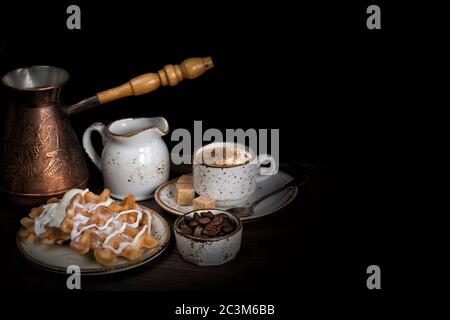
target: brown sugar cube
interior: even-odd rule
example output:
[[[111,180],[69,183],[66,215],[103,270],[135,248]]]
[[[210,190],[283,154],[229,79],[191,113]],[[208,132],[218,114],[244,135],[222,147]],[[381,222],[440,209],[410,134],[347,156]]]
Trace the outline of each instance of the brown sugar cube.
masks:
[[[193,199],[193,210],[206,209],[214,209],[215,207],[215,199],[205,195],[203,195]]]
[[[177,204],[182,205],[192,205],[194,197],[195,197],[195,191],[193,185],[192,179],[192,175],[183,175],[178,178],[178,179],[176,183],[175,198]]]
[[[178,184],[177,182],[175,190],[175,199],[177,204],[185,206],[186,205],[192,205],[195,195],[195,191],[192,185],[186,184]]]
[[[192,185],[193,183],[193,176],[191,175],[183,175],[179,177],[177,181],[177,184],[187,184]]]

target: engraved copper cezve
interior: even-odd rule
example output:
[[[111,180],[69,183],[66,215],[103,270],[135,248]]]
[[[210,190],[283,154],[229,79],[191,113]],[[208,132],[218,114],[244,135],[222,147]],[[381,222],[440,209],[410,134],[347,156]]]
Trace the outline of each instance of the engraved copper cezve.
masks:
[[[59,196],[73,188],[84,188],[87,184],[88,172],[83,153],[69,120],[69,115],[128,96],[145,94],[155,90],[162,86],[174,86],[184,79],[195,79],[214,66],[211,57],[186,59],[178,65],[167,65],[158,72],[140,75],[117,87],[105,90],[68,107],[63,107],[58,99],[61,88],[70,77],[66,70],[50,66],[32,66],[12,70],[2,77],[2,83],[7,89],[10,97],[3,137],[4,142],[0,150],[0,187],[12,202],[23,205],[35,205],[52,196]]]
[[[37,203],[50,196],[63,194],[68,190],[75,187],[85,187],[88,179],[88,172],[82,151],[68,118],[59,101],[60,86],[44,88],[23,90],[9,87],[9,91],[11,95],[3,135],[3,143],[1,151],[1,189],[7,192],[11,200],[25,204]]]

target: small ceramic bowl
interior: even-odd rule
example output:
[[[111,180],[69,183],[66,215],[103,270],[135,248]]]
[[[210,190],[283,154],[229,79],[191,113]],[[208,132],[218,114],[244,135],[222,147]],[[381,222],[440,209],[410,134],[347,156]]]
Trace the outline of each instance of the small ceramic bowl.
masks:
[[[174,222],[174,230],[177,247],[182,257],[186,260],[200,266],[210,266],[223,264],[235,258],[240,249],[243,228],[241,220],[227,211],[215,209],[209,209],[205,210],[194,210],[185,214],[189,216],[193,216],[195,212],[199,213],[209,211],[216,215],[222,213],[227,214],[235,223],[237,227],[233,232],[227,235],[208,238],[208,239],[182,234],[180,228],[180,223],[185,216],[181,216]]]

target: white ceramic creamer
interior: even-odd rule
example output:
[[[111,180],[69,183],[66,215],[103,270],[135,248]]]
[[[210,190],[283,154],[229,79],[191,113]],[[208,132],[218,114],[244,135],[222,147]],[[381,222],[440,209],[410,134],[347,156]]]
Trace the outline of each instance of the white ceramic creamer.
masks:
[[[169,175],[170,161],[168,149],[162,138],[170,130],[167,121],[161,117],[153,118],[128,118],[115,121],[106,126],[102,123],[94,123],[83,133],[83,147],[89,157],[102,173],[105,187],[111,189],[111,196],[118,199],[123,199],[128,194],[136,195],[136,200],[144,200],[152,197],[155,189],[168,180]],[[91,135],[93,131],[99,132],[102,138],[103,150],[100,158],[92,146]]]

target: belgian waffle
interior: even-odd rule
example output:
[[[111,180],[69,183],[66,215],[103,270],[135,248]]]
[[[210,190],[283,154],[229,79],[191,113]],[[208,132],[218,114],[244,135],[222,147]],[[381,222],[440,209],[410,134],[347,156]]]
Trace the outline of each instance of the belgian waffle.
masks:
[[[113,200],[109,197],[110,191],[106,189],[98,195],[86,190],[71,190],[61,199],[51,198],[47,203],[31,210],[28,216],[20,220],[22,227],[19,232],[20,239],[27,243],[62,244],[65,240],[70,240],[70,248],[84,255],[92,250],[97,261],[101,264],[107,266],[113,265],[119,256],[132,261],[139,259],[142,255],[145,248],[150,248],[157,244],[157,240],[152,235],[152,214],[138,206],[133,195],[129,195],[120,203]]]

